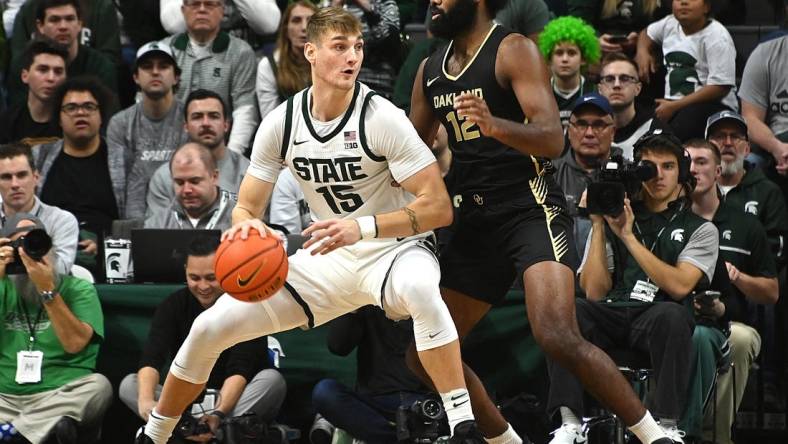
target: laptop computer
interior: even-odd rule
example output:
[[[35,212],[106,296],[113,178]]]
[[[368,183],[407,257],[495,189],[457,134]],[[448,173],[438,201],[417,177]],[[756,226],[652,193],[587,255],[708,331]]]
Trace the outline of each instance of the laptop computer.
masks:
[[[186,252],[192,240],[197,234],[215,236],[218,240],[221,234],[221,230],[187,229],[132,229],[131,234],[131,253],[134,266],[134,283],[185,283],[184,261],[186,256]]]

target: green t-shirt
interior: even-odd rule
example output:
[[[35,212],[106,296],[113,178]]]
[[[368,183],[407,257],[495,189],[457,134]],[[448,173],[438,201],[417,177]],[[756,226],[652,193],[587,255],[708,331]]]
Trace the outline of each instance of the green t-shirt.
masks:
[[[69,382],[93,373],[95,367],[100,344],[104,334],[103,316],[97,293],[94,286],[86,281],[69,276],[65,276],[58,290],[68,307],[78,319],[88,324],[93,328],[94,336],[85,348],[76,354],[70,354],[64,351],[48,318],[46,310],[42,308],[40,319],[35,328],[36,333],[33,349],[43,352],[42,375],[41,382],[33,384],[16,384],[17,352],[28,349],[30,333],[27,319],[34,324],[40,308],[27,305],[28,318],[12,283],[7,277],[0,279],[0,312],[3,322],[0,332],[0,393],[15,395],[33,394],[55,389]]]

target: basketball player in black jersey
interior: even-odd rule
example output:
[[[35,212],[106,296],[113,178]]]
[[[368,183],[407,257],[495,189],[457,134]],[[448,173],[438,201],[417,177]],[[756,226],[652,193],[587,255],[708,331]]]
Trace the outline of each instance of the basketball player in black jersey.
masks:
[[[623,419],[640,440],[646,444],[671,442],[641,403],[608,355],[582,338],[575,317],[573,270],[577,260],[574,254],[571,219],[566,213],[563,193],[553,178],[549,159],[559,156],[564,145],[558,111],[549,84],[549,72],[536,46],[526,38],[492,23],[492,18],[507,0],[430,0],[431,32],[450,41],[421,64],[413,88],[410,119],[425,142],[430,147],[440,123],[446,128],[453,157],[453,194],[461,196],[461,204],[453,226],[453,235],[441,256],[442,294],[462,337],[468,333],[496,302],[502,299],[518,275],[523,275],[529,321],[536,340],[550,357],[576,374],[588,391]],[[491,401],[477,376],[465,365],[465,378],[480,431],[493,443],[522,443]],[[408,360],[413,369],[424,376],[416,359]]]

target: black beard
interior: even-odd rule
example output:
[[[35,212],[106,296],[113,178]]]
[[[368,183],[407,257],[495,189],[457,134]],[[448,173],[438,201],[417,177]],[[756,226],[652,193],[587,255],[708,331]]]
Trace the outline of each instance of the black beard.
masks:
[[[477,13],[477,4],[472,0],[459,0],[454,7],[444,13],[441,13],[436,21],[431,21],[429,29],[436,37],[447,39],[453,39],[469,30],[473,26]],[[431,9],[427,11],[431,14]]]

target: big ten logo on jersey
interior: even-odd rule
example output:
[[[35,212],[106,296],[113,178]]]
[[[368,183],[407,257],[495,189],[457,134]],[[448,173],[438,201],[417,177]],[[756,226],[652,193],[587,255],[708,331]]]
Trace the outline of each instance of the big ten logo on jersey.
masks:
[[[357,131],[344,131],[344,149],[358,149],[359,145],[357,138]]]
[[[345,183],[363,179],[369,177],[362,169],[362,156],[357,156],[322,159],[316,158],[296,157],[292,159],[292,165],[298,177],[305,181],[328,185],[315,188],[315,191],[323,196],[328,206],[335,214],[350,213],[359,208],[363,203],[361,196],[354,192],[354,187]],[[333,183],[344,183],[342,184],[330,184]]]
[[[447,122],[451,124],[455,141],[458,142],[472,140],[480,137],[480,132],[476,124],[467,120],[465,116],[460,117],[453,108],[455,98],[465,93],[469,93],[483,99],[484,97],[482,88],[475,88],[455,93],[449,93],[438,95],[433,97],[433,105],[436,110],[447,106],[452,108],[445,116]]]

